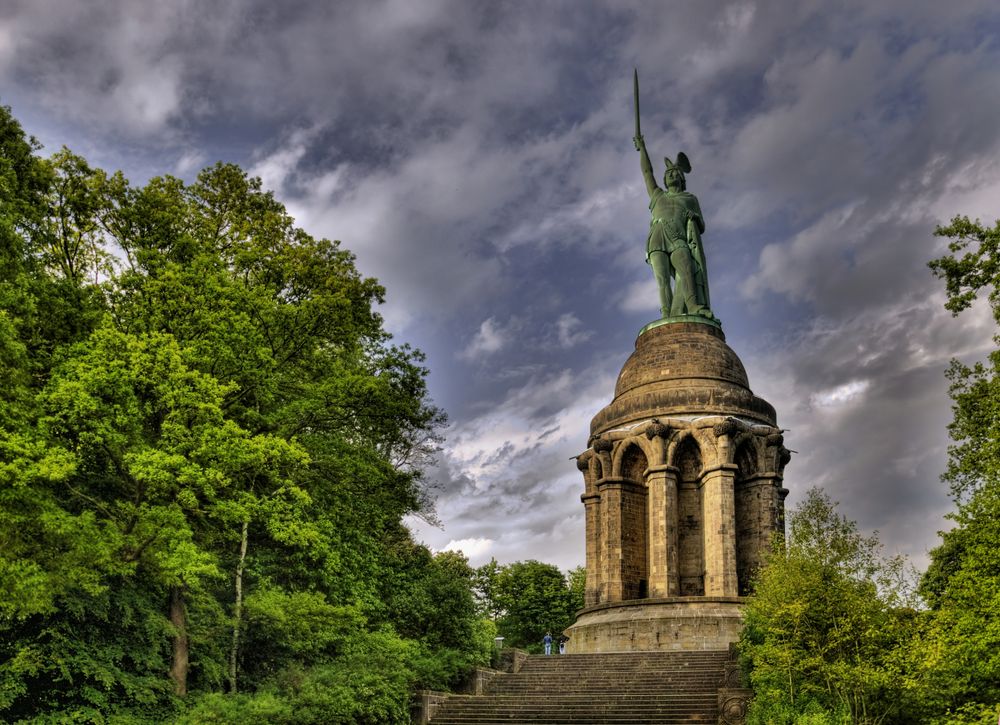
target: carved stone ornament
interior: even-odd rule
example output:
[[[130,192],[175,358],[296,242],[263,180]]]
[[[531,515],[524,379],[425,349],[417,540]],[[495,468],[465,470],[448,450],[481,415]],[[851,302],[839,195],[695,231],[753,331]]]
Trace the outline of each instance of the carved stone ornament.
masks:
[[[713,426],[713,431],[716,436],[719,437],[726,435],[732,435],[740,431],[744,427],[738,420],[731,418],[727,418],[726,420]]]
[[[589,469],[590,464],[590,460],[581,457],[577,457],[576,462],[577,468],[581,471],[585,471]]]
[[[746,722],[746,718],[749,702],[749,697],[741,694],[733,694],[726,698],[719,709],[720,715],[720,723],[727,725],[742,725]]]
[[[727,689],[739,689],[744,687],[742,672],[738,662],[728,662],[725,666],[725,672],[722,686]]]
[[[779,450],[779,460],[782,466],[786,465],[791,459],[791,452],[786,448],[782,446]]]
[[[670,433],[670,427],[662,423],[659,420],[655,419],[645,428],[645,434],[648,439],[651,439],[655,437],[667,438]]]
[[[766,437],[765,441],[767,446],[779,446],[783,445],[784,439],[782,433],[772,433]]]
[[[600,453],[605,452],[609,452],[612,450],[613,446],[612,442],[609,439],[599,438],[594,441],[592,446],[594,451]]]

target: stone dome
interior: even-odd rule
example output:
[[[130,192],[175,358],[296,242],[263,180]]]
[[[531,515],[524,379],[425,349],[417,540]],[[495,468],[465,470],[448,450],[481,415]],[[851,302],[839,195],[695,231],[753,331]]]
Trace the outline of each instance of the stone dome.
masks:
[[[614,400],[592,419],[591,434],[596,435],[621,426],[657,416],[737,415],[772,426],[776,424],[775,411],[771,405],[751,392],[744,366],[737,355],[726,343],[722,330],[710,324],[695,322],[672,322],[647,329],[636,339],[636,349],[623,366],[617,381]]]

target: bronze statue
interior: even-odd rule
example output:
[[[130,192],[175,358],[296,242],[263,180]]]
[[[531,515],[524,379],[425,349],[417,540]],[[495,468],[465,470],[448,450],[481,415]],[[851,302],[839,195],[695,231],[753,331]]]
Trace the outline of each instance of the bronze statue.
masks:
[[[686,190],[685,174],[691,171],[690,161],[683,152],[679,153],[676,162],[665,157],[664,190],[657,185],[639,124],[638,80],[636,71],[634,77],[635,119],[635,147],[640,153],[640,163],[650,200],[649,206],[652,216],[646,244],[646,261],[652,267],[659,289],[662,316],[666,318],[687,315],[696,315],[715,320],[710,305],[706,267],[701,237],[706,227],[697,198]]]

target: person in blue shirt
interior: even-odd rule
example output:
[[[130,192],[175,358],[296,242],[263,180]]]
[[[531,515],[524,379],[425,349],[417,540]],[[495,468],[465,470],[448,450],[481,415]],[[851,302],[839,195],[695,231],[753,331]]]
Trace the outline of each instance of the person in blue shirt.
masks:
[[[545,655],[551,655],[552,637],[550,633],[547,631],[543,639],[544,649]]]

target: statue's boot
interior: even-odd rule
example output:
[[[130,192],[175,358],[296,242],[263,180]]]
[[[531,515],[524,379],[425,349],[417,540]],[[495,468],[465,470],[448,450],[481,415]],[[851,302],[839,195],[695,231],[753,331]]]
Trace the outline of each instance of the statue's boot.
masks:
[[[705,314],[708,308],[698,302],[696,296],[692,294],[686,300],[686,307],[688,311],[688,314],[697,315],[701,315]]]
[[[697,297],[693,294],[685,295],[683,314],[690,315],[706,315],[706,311],[710,317],[711,314],[708,310],[708,308],[698,302]]]

